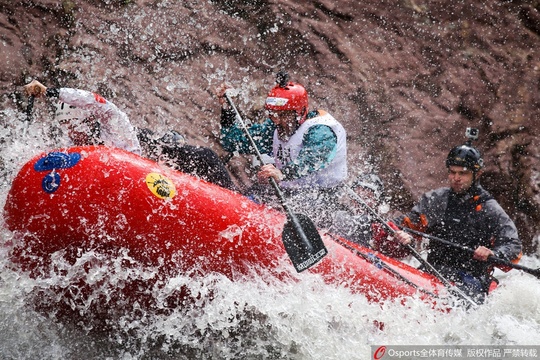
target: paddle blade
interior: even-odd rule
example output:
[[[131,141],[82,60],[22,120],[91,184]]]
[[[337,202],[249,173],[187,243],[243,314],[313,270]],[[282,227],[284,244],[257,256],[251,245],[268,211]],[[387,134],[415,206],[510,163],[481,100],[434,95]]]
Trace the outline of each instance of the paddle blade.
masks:
[[[301,272],[311,267],[321,260],[328,252],[317,229],[311,220],[306,216],[302,214],[292,214],[288,219],[284,226],[282,237],[283,242],[288,255],[292,262],[297,272]]]

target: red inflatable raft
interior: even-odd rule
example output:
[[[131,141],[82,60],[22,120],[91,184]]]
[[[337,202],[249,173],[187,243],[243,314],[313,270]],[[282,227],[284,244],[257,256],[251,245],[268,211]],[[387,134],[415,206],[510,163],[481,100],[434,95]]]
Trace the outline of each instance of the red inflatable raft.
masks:
[[[233,280],[240,274],[252,274],[254,268],[266,271],[285,281],[296,281],[307,273],[319,273],[326,283],[349,287],[352,292],[365,294],[370,300],[376,301],[404,297],[419,294],[430,301],[439,293],[446,293],[442,285],[434,278],[407,265],[340,238],[320,232],[328,253],[320,262],[298,275],[287,255],[282,240],[282,233],[286,217],[280,212],[255,203],[241,195],[168,168],[123,150],[104,147],[75,147],[37,156],[24,165],[14,180],[5,205],[5,224],[15,235],[16,242],[11,261],[35,277],[47,275],[47,268],[54,260],[53,254],[61,250],[73,264],[80,254],[90,249],[106,253],[126,248],[132,258],[144,265],[158,265],[168,274],[189,273],[194,275],[212,272],[220,273]]]

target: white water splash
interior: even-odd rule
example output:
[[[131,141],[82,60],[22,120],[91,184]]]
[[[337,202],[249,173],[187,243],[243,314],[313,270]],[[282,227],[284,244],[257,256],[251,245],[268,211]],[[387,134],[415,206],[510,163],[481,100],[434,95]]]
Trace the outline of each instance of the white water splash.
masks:
[[[410,298],[404,307],[399,301],[380,304],[369,303],[363,295],[353,295],[344,288],[327,285],[317,276],[307,273],[296,275],[299,281],[284,283],[253,270],[252,276],[238,276],[234,281],[214,273],[193,277],[188,274],[178,274],[156,284],[148,295],[155,300],[154,312],[136,302],[112,322],[103,323],[101,329],[87,321],[59,321],[53,317],[54,311],[37,311],[32,305],[34,293],[64,286],[69,290],[69,281],[80,278],[97,289],[84,302],[69,304],[80,311],[91,309],[100,294],[110,298],[130,280],[151,281],[159,269],[142,268],[132,261],[128,253],[121,253],[112,259],[105,259],[92,252],[81,253],[75,265],[63,263],[60,254],[57,265],[61,273],[46,280],[37,280],[14,270],[8,256],[9,245],[16,240],[9,231],[2,229],[0,255],[0,346],[2,358],[10,359],[240,359],[368,359],[371,345],[384,344],[461,345],[494,344],[517,345],[540,345],[540,280],[515,270],[507,274],[500,274],[501,284],[482,307],[467,312],[458,308],[448,312],[434,310],[420,300]],[[14,129],[4,129],[6,145],[1,151],[4,168],[0,199],[3,208],[11,180],[23,163],[42,150],[52,147],[45,139],[43,127],[38,123],[32,124],[25,136],[18,135],[24,123],[12,122]],[[183,303],[169,303],[170,296],[182,287],[190,291],[193,300]],[[540,259],[526,257],[521,264],[534,268],[540,267]],[[234,230],[230,235],[235,239],[237,234]],[[61,296],[50,300],[62,301]]]

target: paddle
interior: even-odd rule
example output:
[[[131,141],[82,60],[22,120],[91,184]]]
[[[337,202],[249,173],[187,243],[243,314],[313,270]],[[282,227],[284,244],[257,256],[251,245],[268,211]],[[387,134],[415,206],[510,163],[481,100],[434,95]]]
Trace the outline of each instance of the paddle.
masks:
[[[29,124],[32,120],[32,118],[34,103],[35,97],[32,95],[28,97],[28,101],[25,113],[26,115],[26,119],[25,119]]]
[[[282,237],[285,249],[297,272],[300,272],[309,268],[317,263],[328,253],[320,235],[312,221],[306,215],[293,213],[287,204],[283,194],[275,179],[270,176],[269,181],[273,188],[287,216],[287,221],[284,226]],[[236,115],[237,120],[241,125],[244,132],[251,144],[259,161],[264,165],[265,161],[258,149],[256,144],[237,109],[226,91],[224,96]]]
[[[424,237],[461,250],[471,253],[471,254],[476,251],[463,245],[454,243],[443,239],[438,237],[427,234],[404,227],[399,227],[403,230],[412,234]],[[494,256],[489,256],[487,261],[494,264],[502,265],[516,269],[521,270],[534,276],[540,279],[540,268],[536,269],[528,268]]]
[[[328,235],[336,242],[348,249],[356,255],[361,257],[372,264],[376,267],[385,271],[421,292],[422,292],[436,299],[439,296],[427,290],[420,287],[415,283],[410,280],[397,271],[392,268],[380,258],[373,253],[369,251],[367,254],[362,252],[350,245],[345,242],[341,239],[332,234]]]
[[[28,97],[25,113],[26,114],[24,127],[23,131],[23,135],[25,136],[28,129],[29,125],[32,121],[33,116],[33,112],[35,97],[35,95],[30,95]],[[34,94],[39,94],[41,89],[38,85],[35,85],[32,90]]]
[[[431,273],[439,279],[447,288],[472,305],[476,307],[478,304],[448,280],[427,261],[421,257],[421,255],[409,244],[400,244],[405,247],[406,247],[417,260]],[[387,228],[390,233],[394,234],[400,228],[393,223],[385,220],[374,210],[355,192],[351,188],[346,186],[345,188],[350,196],[359,203],[380,223]]]
[[[35,97],[31,95],[31,96],[28,97],[27,104],[25,112],[26,116],[24,120],[22,135],[25,136],[28,130],[29,125],[32,121],[33,114],[33,110]]]

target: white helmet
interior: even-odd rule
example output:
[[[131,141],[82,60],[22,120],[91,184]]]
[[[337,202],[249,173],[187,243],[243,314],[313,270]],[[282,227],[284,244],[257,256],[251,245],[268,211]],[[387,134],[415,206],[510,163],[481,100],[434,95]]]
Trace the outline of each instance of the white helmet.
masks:
[[[181,146],[185,145],[186,141],[185,137],[181,134],[178,132],[174,130],[168,130],[161,138],[157,139],[158,144],[159,144],[164,147],[172,147],[177,146],[181,147]]]
[[[357,179],[356,179],[351,186],[354,189],[360,187],[371,190],[374,194],[376,199],[380,200],[384,193],[384,185],[382,181],[379,176],[373,173],[366,173],[359,175]]]
[[[56,105],[55,118],[60,124],[64,124],[68,123],[72,121],[81,121],[89,117],[89,112],[83,109],[78,108],[72,105],[67,104],[59,101]]]

